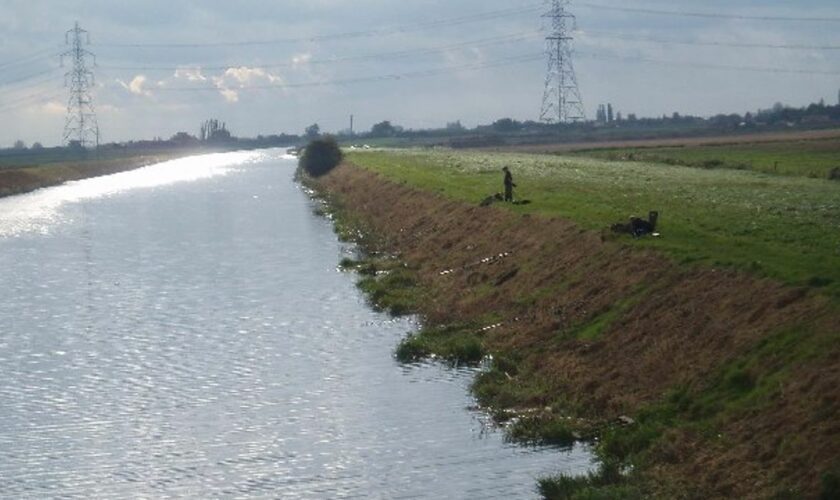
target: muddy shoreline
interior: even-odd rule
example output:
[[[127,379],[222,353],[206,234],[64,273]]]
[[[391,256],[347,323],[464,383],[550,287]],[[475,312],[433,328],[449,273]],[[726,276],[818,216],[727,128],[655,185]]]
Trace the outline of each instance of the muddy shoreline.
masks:
[[[666,497],[691,493],[709,497],[765,497],[783,494],[816,496],[835,472],[840,433],[832,416],[840,412],[837,330],[840,319],[835,304],[808,289],[791,287],[731,270],[677,264],[652,252],[629,248],[619,240],[595,231],[584,231],[569,221],[517,215],[496,207],[471,206],[386,180],[361,168],[345,164],[311,184],[346,214],[346,224],[370,236],[363,243],[369,250],[399,257],[399,274],[381,262],[366,285],[377,301],[397,297],[398,309],[418,311],[429,331],[418,335],[420,351],[459,361],[463,356],[493,355],[494,367],[473,386],[479,401],[501,411],[540,410],[521,429],[520,441],[550,440],[594,428],[601,434],[600,458],[632,474],[617,474],[610,483],[586,485],[606,492],[637,491]],[[630,425],[619,427],[602,425],[628,416]]]

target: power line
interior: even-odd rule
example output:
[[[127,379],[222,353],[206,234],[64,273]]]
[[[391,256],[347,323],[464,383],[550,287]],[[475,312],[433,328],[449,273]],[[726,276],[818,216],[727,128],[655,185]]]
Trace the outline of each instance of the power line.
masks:
[[[49,74],[58,72],[58,68],[53,67],[45,70],[30,74],[10,80],[0,82],[0,87],[5,87],[24,82],[37,78],[41,76]]]
[[[805,17],[783,16],[755,15],[749,15],[679,11],[651,9],[645,8],[623,7],[613,6],[583,2],[577,2],[576,6],[594,9],[644,14],[674,16],[691,17],[715,19],[728,19],[785,22],[815,22],[840,23],[840,17]]]
[[[510,42],[529,40],[541,33],[534,31],[469,41],[448,45],[391,52],[330,58],[319,60],[307,60],[306,64],[331,64],[343,62],[398,58],[435,53],[446,50],[468,47],[481,47]],[[840,50],[840,45],[767,44],[732,42],[712,42],[683,40],[589,30],[574,32],[596,38],[615,39],[656,43],[701,46],[803,50]],[[246,66],[252,69],[270,69],[294,67],[296,63],[287,61],[261,64],[245,64],[240,62],[217,66],[208,66],[192,63],[187,63],[169,66],[156,66],[152,65],[138,66],[96,66],[100,69],[108,71],[176,71],[180,69],[197,69],[209,71],[224,70],[234,67]]]
[[[509,57],[487,62],[438,68],[408,72],[363,77],[291,83],[279,83],[243,86],[229,89],[239,92],[253,90],[307,88],[334,85],[343,85],[384,81],[406,80],[425,77],[442,75],[457,71],[482,69],[512,65],[543,60],[545,54],[536,54],[532,53]],[[713,64],[692,63],[644,58],[603,55],[587,53],[577,54],[590,59],[615,60],[656,64],[703,69],[774,73],[828,75],[840,75],[840,71],[825,71],[755,66],[737,66]],[[227,89],[215,87],[162,87],[154,90],[158,92],[211,92]]]
[[[707,69],[767,73],[790,74],[824,75],[829,76],[840,75],[840,71],[818,70],[811,70],[791,68],[780,68],[776,67],[715,64],[707,63],[699,63],[654,59],[650,58],[621,56],[587,53],[578,53],[578,55],[589,59],[604,60],[615,60],[629,62],[637,62],[690,68],[695,69]]]
[[[541,60],[544,55],[524,54],[486,62],[437,68],[400,73],[396,73],[362,77],[328,80],[323,80],[310,82],[282,83],[242,86],[228,89],[224,87],[162,87],[154,90],[158,92],[202,92],[226,90],[240,91],[247,90],[283,89],[318,87],[333,85],[344,85],[382,81],[411,79],[442,75],[456,71],[481,69],[512,65]]]
[[[508,17],[512,15],[531,14],[540,10],[540,4],[531,4],[521,7],[492,11],[466,16],[436,20],[387,28],[301,37],[282,38],[265,40],[256,40],[221,42],[162,43],[119,43],[95,44],[100,47],[143,48],[185,48],[230,47],[273,45],[320,41],[341,40],[379,36],[383,36],[442,27],[454,26]]]
[[[750,48],[784,49],[791,50],[840,50],[840,45],[817,45],[795,44],[775,44],[740,42],[721,42],[690,40],[684,40],[654,37],[639,35],[615,33],[592,30],[587,31],[580,31],[576,33],[591,36],[594,38],[602,38],[650,42],[654,43],[703,46]]]
[[[339,57],[317,60],[308,60],[306,64],[331,64],[341,62],[386,59],[395,59],[413,56],[438,53],[442,51],[466,47],[475,48],[526,40],[537,37],[541,32],[534,31],[475,40],[446,45],[390,52]],[[233,67],[246,66],[252,69],[268,69],[288,67],[293,67],[297,64],[293,62],[282,62],[255,65],[233,64],[218,66],[206,66],[191,64],[185,64],[173,66],[118,66],[98,65],[98,69],[111,70],[150,71],[175,71],[181,69],[198,69],[210,71],[219,70],[226,70]]]
[[[30,54],[26,56],[22,56],[18,58],[0,63],[0,68],[5,68],[11,66],[20,65],[39,60],[52,58],[56,56],[56,48],[46,48]]]
[[[45,103],[59,98],[62,94],[60,91],[56,91],[56,89],[47,89],[31,94],[0,104],[0,111],[10,111],[35,104]]]

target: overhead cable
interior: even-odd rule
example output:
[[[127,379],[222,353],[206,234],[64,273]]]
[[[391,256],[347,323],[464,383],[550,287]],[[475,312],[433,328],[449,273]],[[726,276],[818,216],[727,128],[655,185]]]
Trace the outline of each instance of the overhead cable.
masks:
[[[320,35],[272,39],[219,42],[158,43],[111,43],[95,44],[100,47],[147,48],[180,48],[229,47],[271,45],[336,40],[341,40],[398,34],[441,27],[456,26],[471,23],[509,17],[513,15],[532,14],[539,11],[544,7],[539,3],[519,7],[493,11],[467,16],[443,19],[386,28]]]
[[[627,7],[616,6],[585,2],[576,2],[574,6],[594,9],[633,13],[638,13],[656,15],[675,16],[705,18],[714,19],[728,19],[785,22],[809,22],[840,23],[840,17],[833,17],[829,16],[817,17],[779,16],[717,13],[685,11],[651,9],[647,8]]]

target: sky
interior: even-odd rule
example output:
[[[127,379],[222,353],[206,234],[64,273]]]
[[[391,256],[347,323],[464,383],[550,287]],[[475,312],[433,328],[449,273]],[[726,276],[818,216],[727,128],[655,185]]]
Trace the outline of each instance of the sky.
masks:
[[[58,56],[68,49],[64,35],[76,22],[91,35],[86,49],[95,55],[93,99],[103,142],[166,138],[182,130],[196,136],[201,122],[212,117],[225,122],[232,134],[243,137],[281,133],[300,133],[313,122],[332,132],[348,129],[352,113],[358,133],[385,119],[407,128],[437,128],[458,120],[468,127],[506,117],[527,121],[539,119],[546,71],[544,18],[545,2],[538,0],[145,0],[125,3],[106,0],[0,0],[0,148],[20,140],[58,146],[62,140],[68,96],[64,75],[73,62]],[[823,99],[836,104],[840,87],[840,3],[836,0],[707,0],[572,0],[568,9],[577,17],[573,43],[575,71],[588,118],[593,118],[599,103],[610,103],[625,115],[658,116],[675,112],[703,116],[768,108],[777,102],[799,107]]]

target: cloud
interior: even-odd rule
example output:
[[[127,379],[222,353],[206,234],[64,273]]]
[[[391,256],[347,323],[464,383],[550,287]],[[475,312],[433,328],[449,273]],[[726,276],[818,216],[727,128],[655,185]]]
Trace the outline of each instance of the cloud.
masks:
[[[312,58],[312,53],[304,53],[302,54],[295,54],[292,58],[292,67],[296,69],[300,67],[308,65]]]
[[[227,102],[232,103],[236,103],[239,101],[239,97],[238,93],[234,90],[229,89],[220,87],[219,92],[224,97]]]
[[[278,76],[272,74],[266,71],[262,68],[251,68],[244,66],[233,68],[228,68],[224,73],[222,78],[228,80],[232,80],[238,83],[241,88],[249,84],[264,81],[271,83],[280,83],[284,80]]]
[[[113,113],[120,111],[120,108],[116,106],[109,104],[101,104],[96,108],[98,112]]]
[[[239,92],[235,89],[244,89],[250,86],[264,84],[283,84],[283,79],[279,76],[271,73],[262,68],[254,67],[241,66],[226,69],[221,76],[212,77],[212,81],[226,101],[230,103],[234,103],[239,102]]]
[[[60,102],[56,101],[49,101],[41,105],[40,110],[44,113],[50,115],[61,115],[66,114],[67,110],[66,105]]]
[[[175,72],[173,76],[177,79],[185,79],[191,82],[200,82],[208,80],[202,73],[201,68],[178,68]]]
[[[117,83],[119,83],[122,87],[128,91],[133,94],[142,96],[151,97],[152,95],[151,91],[144,88],[144,87],[147,82],[147,77],[144,75],[137,75],[128,83],[121,80],[117,79]]]

